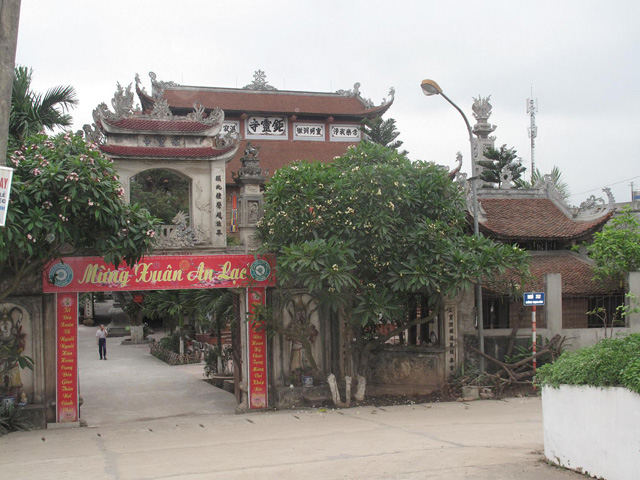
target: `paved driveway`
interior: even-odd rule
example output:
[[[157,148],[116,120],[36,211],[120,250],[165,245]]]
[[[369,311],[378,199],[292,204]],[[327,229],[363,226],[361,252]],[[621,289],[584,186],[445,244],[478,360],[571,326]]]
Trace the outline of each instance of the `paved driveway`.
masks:
[[[214,387],[204,381],[203,364],[180,366],[170,366],[150,355],[148,345],[122,345],[122,337],[107,338],[107,361],[99,360],[95,336],[97,327],[79,326],[79,351],[80,391],[84,401],[81,410],[81,418],[91,426],[127,423],[140,420],[191,415],[234,414],[235,397],[229,393]]]

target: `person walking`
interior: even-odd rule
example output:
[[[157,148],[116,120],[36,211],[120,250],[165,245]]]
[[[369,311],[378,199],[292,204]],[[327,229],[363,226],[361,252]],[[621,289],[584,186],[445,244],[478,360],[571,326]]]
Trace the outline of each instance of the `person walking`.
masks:
[[[101,323],[99,330],[96,331],[97,343],[99,348],[99,352],[100,360],[107,360],[106,351],[106,344],[107,332]]]

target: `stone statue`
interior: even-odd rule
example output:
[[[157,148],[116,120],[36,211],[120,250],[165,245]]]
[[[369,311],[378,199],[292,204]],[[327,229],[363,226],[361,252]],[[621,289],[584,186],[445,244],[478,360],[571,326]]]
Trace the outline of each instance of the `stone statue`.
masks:
[[[301,337],[305,338],[312,346],[315,341],[319,333],[315,325],[308,320],[305,310],[297,310],[293,319],[286,329],[288,333],[285,338],[291,342],[290,367],[290,373],[298,372],[309,366],[304,354],[304,346]]]

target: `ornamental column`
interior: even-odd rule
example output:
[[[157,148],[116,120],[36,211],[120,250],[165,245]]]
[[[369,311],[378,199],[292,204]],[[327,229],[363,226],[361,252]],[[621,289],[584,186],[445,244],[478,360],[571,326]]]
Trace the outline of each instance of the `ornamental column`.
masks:
[[[259,242],[255,236],[257,223],[262,216],[263,206],[263,202],[262,187],[265,183],[268,171],[262,169],[259,165],[259,160],[258,156],[260,147],[254,147],[250,140],[246,146],[244,154],[241,158],[242,167],[237,172],[233,174],[234,180],[240,187],[240,192],[238,198],[238,222],[240,237],[240,242],[245,248],[245,253],[256,250],[259,246]]]
[[[485,150],[489,147],[494,148],[495,137],[490,135],[497,127],[489,123],[488,120],[491,115],[492,105],[489,103],[491,96],[485,98],[478,96],[478,98],[474,98],[474,102],[472,107],[473,113],[477,123],[473,127],[473,132],[477,137],[474,142],[474,159],[472,159],[472,165],[474,165],[474,170],[471,175],[475,177],[480,176],[484,168],[476,162],[487,159],[484,155]],[[487,187],[492,187],[492,185],[483,182],[480,186]]]

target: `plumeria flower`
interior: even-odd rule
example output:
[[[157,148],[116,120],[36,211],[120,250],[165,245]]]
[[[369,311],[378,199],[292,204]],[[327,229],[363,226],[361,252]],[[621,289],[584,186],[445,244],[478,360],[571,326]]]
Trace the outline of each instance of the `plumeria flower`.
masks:
[[[38,175],[42,173],[41,169],[35,168],[32,170],[32,174],[37,176]]]

